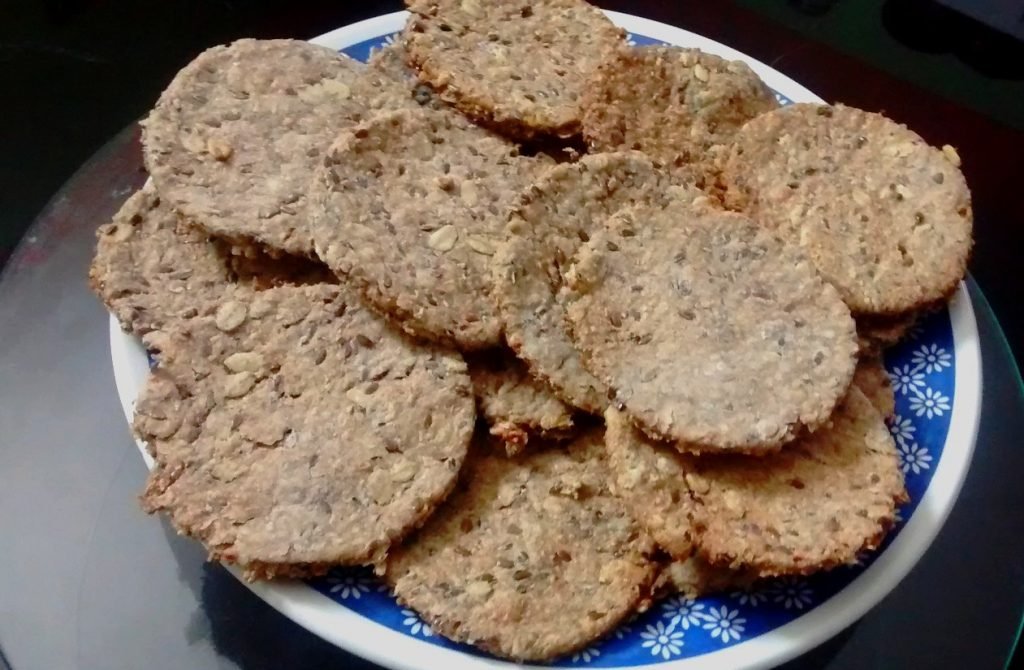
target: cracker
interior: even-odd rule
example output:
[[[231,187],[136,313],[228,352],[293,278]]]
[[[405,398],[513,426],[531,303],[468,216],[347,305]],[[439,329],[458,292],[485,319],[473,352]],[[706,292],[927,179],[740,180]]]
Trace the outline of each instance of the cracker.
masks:
[[[251,240],[297,255],[311,255],[312,247],[305,221],[306,190],[315,167],[337,132],[359,120],[375,104],[390,106],[395,97],[384,92],[379,85],[364,85],[361,79],[365,66],[332,50],[299,40],[243,40],[206,50],[176,75],[143,125],[144,161],[163,198],[208,232],[230,240]]]
[[[616,402],[649,434],[678,442],[681,450],[768,452],[825,422],[851,382],[857,349],[853,318],[835,290],[823,281],[799,249],[782,243],[762,227],[737,214],[708,208],[706,196],[689,203],[679,201],[666,208],[638,207],[617,214],[581,248],[567,276],[566,313],[574,341],[589,369],[613,389]]]
[[[583,92],[591,83],[599,64],[623,43],[622,31],[614,26],[600,10],[580,0],[542,0],[528,3],[488,2],[481,0],[406,0],[411,15],[403,35],[411,64],[419,71],[420,78],[438,90],[441,97],[469,116],[513,136],[527,138],[537,134],[552,134],[565,138],[579,132]]]
[[[950,296],[965,273],[972,242],[972,215],[970,194],[956,159],[929,145],[913,131],[878,114],[839,105],[796,104],[761,116],[747,123],[737,135],[723,174],[732,202],[788,240],[800,244],[826,279],[835,286],[855,314],[901,314]]]
[[[633,435],[635,428],[624,413],[614,408],[608,408],[604,415],[607,427],[605,442],[611,476],[609,484],[616,495],[620,497],[633,515],[645,528],[659,546],[677,561],[683,561],[690,557],[694,550],[691,518],[694,508],[684,476],[691,456],[681,454],[669,445],[655,445],[636,439]]]
[[[560,165],[552,169],[525,192],[509,220],[506,243],[500,246],[494,260],[494,278],[497,301],[505,326],[507,342],[529,366],[533,374],[549,383],[565,401],[588,412],[602,413],[607,403],[605,386],[585,369],[564,327],[564,311],[556,296],[562,284],[561,267],[572,258],[580,244],[612,214],[627,205],[638,203],[662,204],[676,197],[694,197],[696,192],[692,177],[682,170],[669,174],[639,151],[585,156],[577,163]]]
[[[248,303],[229,296],[210,314],[197,316],[175,328],[147,335],[146,344],[158,351],[159,366],[137,401],[134,427],[157,461],[142,498],[147,512],[165,512],[178,530],[203,542],[212,559],[241,565],[249,578],[323,573],[332,564],[368,564],[382,560],[391,545],[423,522],[454,486],[473,430],[475,415],[466,366],[458,355],[411,343],[393,332],[353,296],[337,286],[276,287],[255,294]]]
[[[229,293],[236,294],[247,301],[253,292],[274,286],[325,283],[335,283],[336,279],[321,265],[305,258],[287,255],[252,244],[240,246],[213,239],[182,219],[156,192],[152,182],[148,183],[126,201],[111,222],[99,227],[97,247],[89,272],[91,286],[118,319],[123,329],[140,336],[192,318],[211,309]]]
[[[531,377],[525,365],[509,351],[500,349],[467,357],[470,376],[480,413],[490,427],[490,433],[504,443],[508,455],[515,455],[525,448],[531,436],[554,438],[568,436],[574,426],[572,410],[561,401],[546,384]]]
[[[447,107],[429,86],[418,81],[415,71],[407,65],[408,55],[402,42],[393,42],[371,53],[366,69],[361,78],[363,85],[360,90],[376,90],[390,98],[375,101],[371,108],[382,110],[391,110],[407,108],[428,107],[434,109],[443,109]]]
[[[873,354],[859,360],[854,374],[853,383],[864,395],[884,418],[890,418],[895,412],[895,396],[890,377],[886,370],[881,355]]]
[[[595,82],[584,95],[583,134],[593,151],[638,150],[669,164],[706,162],[714,149],[731,141],[733,134],[748,120],[778,107],[774,94],[743,61],[730,61],[698,50],[669,46],[643,46],[620,49],[615,58],[600,66]]]
[[[686,559],[675,560],[666,565],[659,576],[656,592],[664,596],[679,594],[687,598],[694,599],[706,595],[732,590],[749,588],[756,580],[756,576],[748,572],[734,570],[712,565],[695,553]]]
[[[508,207],[524,184],[532,178],[538,162],[518,155],[516,146],[453,114],[430,110],[404,110],[380,114],[341,136],[328,153],[314,183],[314,236],[317,253],[333,271],[355,282],[369,303],[414,335],[471,350],[495,346],[500,342],[501,323],[491,297],[490,262],[501,236]]]
[[[97,229],[97,248],[89,270],[90,284],[126,331],[141,335],[163,327],[168,323],[192,317],[205,299],[219,296],[232,280],[232,273],[206,235],[184,225],[167,202],[159,198],[151,182],[127,199],[111,222]]]
[[[894,442],[880,415],[855,386],[832,417],[832,422],[771,456],[755,459],[732,455],[704,457],[690,461],[694,469],[685,475],[696,504],[694,518],[695,536],[701,555],[712,564],[756,572],[760,576],[804,574],[856,562],[861,551],[876,549],[894,524],[896,506],[908,500]]]
[[[548,660],[573,651],[610,632],[646,598],[657,573],[650,556],[654,545],[606,488],[608,473],[602,455],[602,429],[592,429],[564,447],[547,449],[511,459],[483,448],[471,452],[458,489],[423,529],[389,556],[385,576],[401,602],[418,611],[435,630],[454,640],[471,643],[494,654],[520,661]]]

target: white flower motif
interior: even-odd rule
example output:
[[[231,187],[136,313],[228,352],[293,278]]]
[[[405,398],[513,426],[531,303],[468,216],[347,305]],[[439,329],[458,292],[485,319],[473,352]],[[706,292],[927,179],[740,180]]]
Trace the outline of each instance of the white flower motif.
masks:
[[[751,586],[747,586],[740,590],[730,593],[730,597],[737,599],[739,605],[748,605],[751,607],[756,607],[762,603],[767,602],[769,596],[760,588],[755,588]]]
[[[370,580],[365,577],[359,576],[346,575],[341,577],[331,576],[326,580],[331,584],[329,592],[337,595],[343,600],[352,599],[357,600],[361,598],[362,594],[370,592]]]
[[[888,421],[888,427],[891,434],[896,442],[901,445],[913,440],[916,429],[909,418],[903,418],[900,414],[895,414]]]
[[[387,46],[394,44],[399,34],[398,32],[394,32],[389,34],[385,36],[382,42],[382,45]]]
[[[648,625],[645,631],[641,632],[640,636],[643,640],[641,647],[650,649],[652,656],[660,656],[663,660],[669,660],[672,656],[681,654],[684,633],[676,630],[674,624],[670,624],[667,628],[662,621],[657,621],[654,626]]]
[[[699,627],[706,615],[701,611],[706,605],[697,603],[692,599],[680,596],[671,598],[662,604],[663,617],[669,619],[672,626],[679,625],[685,630],[692,626]]]
[[[707,619],[702,628],[709,630],[712,638],[720,638],[722,643],[727,643],[731,640],[739,640],[745,630],[746,618],[738,617],[739,609],[730,610],[723,604],[719,609],[711,608],[705,618]]]
[[[894,511],[894,520],[896,524],[903,523],[904,519],[902,512],[902,508],[898,507]]]
[[[921,346],[918,350],[913,353],[911,361],[914,366],[919,369],[923,369],[926,374],[930,374],[951,366],[952,356],[944,349],[935,344]]]
[[[781,578],[771,590],[774,602],[782,604],[785,609],[794,609],[801,610],[811,604],[813,592],[804,580],[797,578]]]
[[[926,388],[923,394],[918,394],[910,399],[909,408],[919,417],[923,415],[930,419],[936,416],[941,416],[951,409],[949,397],[944,396],[938,391],[934,391],[930,388]]]
[[[571,658],[571,662],[578,662],[589,663],[600,655],[600,650],[595,647],[589,647],[574,654]]]
[[[409,634],[414,636],[421,635],[425,638],[432,637],[434,633],[431,627],[420,618],[414,611],[407,609],[401,609],[401,613],[404,617],[401,624],[409,628]]]
[[[774,94],[779,104],[784,106],[789,104],[790,100],[781,94],[776,91]]]
[[[903,395],[907,395],[909,391],[915,394],[919,393],[918,387],[925,387],[924,374],[919,372],[917,368],[913,368],[908,364],[901,367],[896,365],[889,374],[892,384],[894,392]]]
[[[631,33],[627,33],[626,38],[626,44],[629,46],[637,46],[636,38],[634,34]]]
[[[933,458],[928,452],[928,449],[912,442],[905,443],[901,442],[898,446],[898,451],[901,467],[904,473],[913,472],[916,476],[923,470],[930,469]]]

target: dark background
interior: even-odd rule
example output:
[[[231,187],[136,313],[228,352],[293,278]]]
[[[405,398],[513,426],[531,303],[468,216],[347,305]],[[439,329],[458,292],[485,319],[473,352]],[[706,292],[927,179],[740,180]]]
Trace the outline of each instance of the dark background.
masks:
[[[994,0],[988,4],[1017,5],[1015,24],[994,29],[936,3],[917,0],[721,0],[716,2],[639,0],[596,4],[677,25],[721,41],[769,64],[828,99],[882,112],[914,128],[932,143],[957,145],[974,198],[977,243],[971,270],[991,302],[1019,359],[1024,346],[1024,312],[1019,308],[1022,283],[1019,268],[1024,247],[1024,67],[1024,47],[1009,34],[1024,27],[1024,3]],[[15,2],[0,0],[0,266],[8,258],[38,213],[76,169],[118,132],[144,115],[171,76],[203,48],[241,36],[307,38],[345,24],[401,8],[399,2],[311,2],[272,0],[212,0]],[[971,635],[985,635],[983,621]]]

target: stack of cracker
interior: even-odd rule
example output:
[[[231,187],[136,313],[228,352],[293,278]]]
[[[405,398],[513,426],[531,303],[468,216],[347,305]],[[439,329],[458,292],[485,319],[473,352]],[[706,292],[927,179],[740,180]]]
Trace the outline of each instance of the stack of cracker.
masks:
[[[90,280],[126,330],[140,336],[158,363],[137,402],[134,429],[156,460],[142,502],[206,546],[212,559],[240,565],[249,579],[319,575],[336,565],[369,565],[438,632],[515,660],[548,660],[583,648],[667,592],[693,595],[780,575],[807,574],[854,562],[884,539],[906,494],[892,439],[883,421],[894,405],[879,355],[921,312],[943,306],[964,274],[971,243],[971,201],[953,149],[932,149],[912,131],[878,115],[838,105],[779,105],[750,67],[691,49],[629,46],[603,13],[580,0],[503,3],[480,0],[407,0],[411,14],[401,39],[362,64],[305,42],[245,40],[207,50],[175,76],[144,123],[144,159],[152,180],[101,231]]]

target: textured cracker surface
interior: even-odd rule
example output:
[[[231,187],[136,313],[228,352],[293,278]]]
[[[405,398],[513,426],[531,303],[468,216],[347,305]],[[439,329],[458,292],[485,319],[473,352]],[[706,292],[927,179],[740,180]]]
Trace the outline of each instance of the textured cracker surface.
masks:
[[[579,132],[582,96],[600,65],[622,41],[622,31],[614,26],[600,10],[580,0],[542,0],[531,2],[489,2],[485,0],[406,0],[412,14],[403,35],[411,64],[419,71],[420,78],[438,90],[443,98],[471,117],[515,136],[528,137],[540,133],[567,137]]]
[[[615,494],[621,498],[633,515],[646,529],[658,545],[678,561],[684,561],[692,555],[694,549],[691,518],[694,508],[685,479],[686,464],[695,457],[681,454],[669,444],[638,442],[633,435],[635,429],[628,416],[615,408],[608,408],[604,415],[607,428],[605,442],[611,474],[610,485]]]
[[[740,215],[709,208],[703,196],[692,203],[678,202],[667,208],[638,207],[616,215],[580,249],[563,292],[571,333],[587,367],[614,390],[616,402],[648,433],[680,442],[678,448],[695,451],[738,450],[750,452],[772,450],[825,421],[850,384],[857,350],[853,318],[834,289],[824,282],[798,248],[785,245],[760,226]]]
[[[583,134],[594,151],[639,150],[667,163],[696,163],[708,161],[708,151],[730,141],[736,130],[752,117],[779,107],[773,93],[744,62],[727,60],[698,50],[675,47],[643,46],[620,49],[615,58],[600,67],[594,84],[587,89],[584,99]]]
[[[90,284],[126,330],[140,336],[185,321],[210,310],[230,292],[248,300],[254,291],[282,285],[332,283],[336,280],[326,268],[308,259],[276,253],[272,256],[257,245],[234,246],[215,239],[185,222],[155,191],[150,182],[127,200],[111,222],[98,228],[96,252],[90,267]]]
[[[569,653],[608,633],[645,598],[657,571],[649,558],[654,546],[607,488],[608,473],[602,455],[602,431],[595,428],[566,445],[511,458],[482,449],[471,450],[458,489],[423,529],[389,556],[385,576],[401,602],[415,609],[439,632],[455,640],[472,643],[496,655],[519,660],[545,660]]]
[[[738,571],[712,565],[698,555],[693,555],[688,558],[673,561],[664,567],[659,577],[659,591],[666,595],[680,594],[693,599],[710,594],[748,588],[756,581],[756,577],[748,572]]]
[[[928,146],[918,134],[880,115],[842,106],[796,104],[765,114],[749,122],[738,132],[723,174],[731,202],[787,239],[800,244],[827,280],[835,286],[855,314],[895,314],[908,311],[949,296],[965,273],[972,242],[972,215],[970,195],[962,173],[944,151]]]
[[[881,355],[876,354],[863,357],[858,362],[853,379],[853,383],[864,395],[885,419],[895,414],[895,396],[890,377],[885,368]]]
[[[207,236],[182,224],[177,215],[157,194],[151,183],[147,185],[126,200],[111,222],[97,229],[97,248],[89,270],[90,284],[126,331],[141,335],[162,328],[167,324],[194,316],[203,301],[221,294],[232,281],[232,272]]]
[[[531,435],[555,437],[566,436],[573,427],[572,410],[563,403],[545,383],[535,379],[530,375],[524,363],[507,350],[499,349],[480,353],[467,357],[470,377],[480,413],[490,427],[490,433],[502,441],[508,454],[513,455],[526,447]]]
[[[306,192],[314,169],[338,132],[364,117],[369,109],[401,105],[407,89],[376,70],[368,74],[365,66],[330,49],[294,40],[244,40],[208,49],[178,73],[144,123],[144,159],[160,193],[190,219],[213,234],[229,239],[252,239],[270,247],[301,255],[310,255],[312,251],[305,211]]]
[[[527,362],[533,374],[549,383],[568,403],[592,413],[602,413],[607,405],[606,387],[583,367],[578,354],[565,329],[563,307],[555,298],[562,285],[562,269],[571,259],[582,242],[612,214],[625,206],[638,203],[663,204],[677,197],[692,198],[696,192],[689,175],[681,170],[670,175],[638,151],[585,156],[578,163],[555,166],[526,191],[509,219],[506,242],[500,246],[494,260],[495,290],[509,345]]]
[[[147,510],[165,512],[179,531],[201,540],[213,558],[243,566],[250,577],[323,571],[331,564],[362,564],[381,560],[392,543],[423,522],[454,486],[473,430],[475,414],[466,366],[459,356],[411,343],[391,331],[354,297],[335,286],[277,287],[256,294],[247,302],[227,297],[212,314],[197,316],[175,329],[150,334],[145,343],[157,351],[160,365],[145,386],[136,405],[135,430],[147,443],[157,463],[142,499]]]
[[[835,413],[830,424],[774,454],[758,459],[731,455],[713,456],[692,460],[693,470],[685,475],[697,505],[694,516],[696,541],[702,556],[713,564],[754,571],[761,576],[808,573],[855,562],[860,551],[876,549],[894,523],[895,506],[908,500],[893,440],[880,415],[858,389],[854,387]]]
[[[342,135],[326,156],[313,186],[314,236],[317,253],[335,272],[354,281],[368,301],[413,334],[471,350],[498,345],[502,325],[492,300],[491,258],[502,235],[507,210],[520,189],[533,178],[541,163],[518,155],[516,146],[450,113],[428,110],[408,110],[380,114]]]

